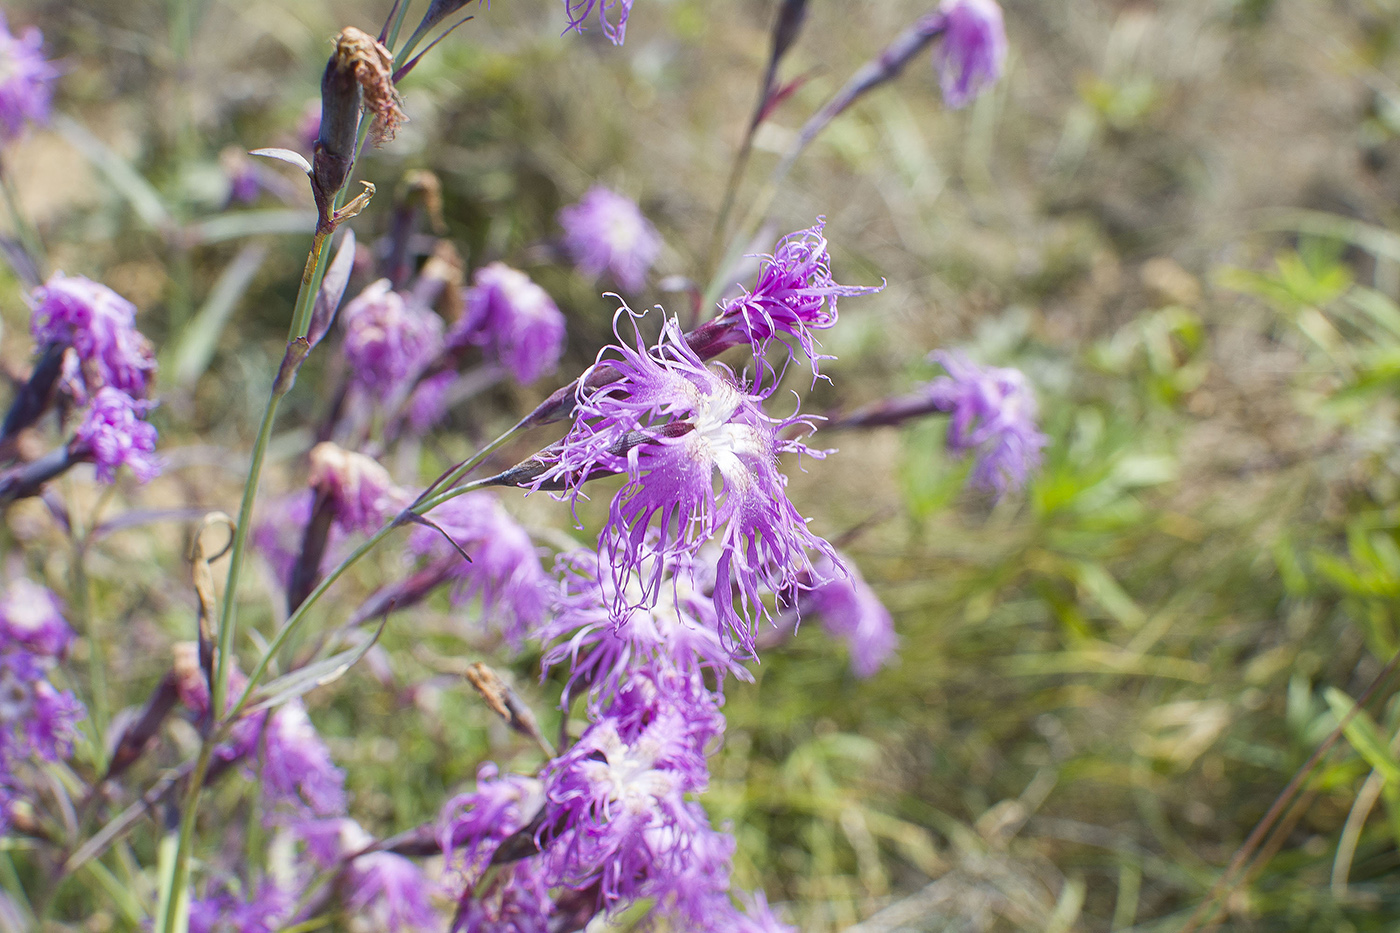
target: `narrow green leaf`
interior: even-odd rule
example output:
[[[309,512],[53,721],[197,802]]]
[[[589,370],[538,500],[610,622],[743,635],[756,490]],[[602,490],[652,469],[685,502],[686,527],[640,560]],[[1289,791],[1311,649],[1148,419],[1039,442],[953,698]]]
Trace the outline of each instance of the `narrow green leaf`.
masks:
[[[1344,722],[1344,734],[1352,746],[1372,767],[1378,771],[1388,784],[1400,784],[1400,763],[1390,751],[1387,743],[1381,735],[1374,721],[1366,711],[1355,707],[1355,703],[1350,696],[1333,687],[1325,690],[1325,698],[1339,722]],[[1355,714],[1348,717],[1355,709]]]
[[[267,247],[262,243],[246,245],[227,266],[215,283],[203,305],[180,334],[169,354],[169,365],[161,367],[173,372],[176,384],[189,387],[205,372],[212,358],[227,322],[267,257]]]

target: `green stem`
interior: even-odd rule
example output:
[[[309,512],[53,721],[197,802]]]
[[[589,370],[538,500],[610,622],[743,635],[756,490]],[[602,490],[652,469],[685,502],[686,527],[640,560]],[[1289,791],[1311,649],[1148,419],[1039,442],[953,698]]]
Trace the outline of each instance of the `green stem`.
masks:
[[[524,421],[517,423],[469,458],[457,466],[427,489],[414,504],[412,511],[421,516],[445,499],[429,500],[429,496],[434,490],[452,486],[502,446],[512,437],[522,429]],[[421,507],[430,500],[432,504]]]
[[[396,517],[360,545],[327,574],[280,628],[249,675],[247,685],[224,718],[222,728],[227,728],[235,722],[252,697],[255,690],[276,655],[307,618],[310,609],[329,588],[349,569],[372,550],[394,530],[406,523]],[[420,516],[442,502],[489,485],[489,480],[479,480],[446,491],[438,496],[415,504],[409,511]]]
[[[387,38],[386,47],[392,51],[398,38],[409,7],[412,0],[405,0],[400,6]],[[400,56],[407,55],[412,49],[412,44],[404,49]]]

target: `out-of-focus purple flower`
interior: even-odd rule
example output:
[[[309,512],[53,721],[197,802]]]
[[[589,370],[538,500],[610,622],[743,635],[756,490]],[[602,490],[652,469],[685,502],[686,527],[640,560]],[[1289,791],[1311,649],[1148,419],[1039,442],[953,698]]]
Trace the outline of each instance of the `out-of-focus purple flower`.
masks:
[[[947,437],[948,449],[959,456],[971,451],[976,459],[969,482],[973,486],[1002,494],[1008,487],[1021,488],[1041,461],[1041,451],[1049,440],[1036,426],[1037,406],[1030,385],[1018,369],[979,366],[960,353],[935,351],[931,356],[947,370],[948,375],[935,379],[926,390],[934,406],[951,415]]]
[[[607,270],[622,288],[632,292],[643,286],[647,272],[660,254],[662,243],[660,236],[633,201],[602,186],[594,186],[577,204],[561,209],[558,219],[564,230],[564,243],[577,268],[586,275],[597,277]]]
[[[362,851],[375,840],[355,820],[345,817],[325,819],[306,819],[295,822],[291,825],[294,835],[304,843],[307,853],[321,869],[330,869],[347,856]]]
[[[90,460],[95,464],[97,477],[100,481],[109,484],[114,482],[116,469],[123,464],[129,466],[140,482],[147,482],[161,472],[160,459],[154,455],[157,439],[157,430],[142,418],[152,404],[134,399],[121,389],[106,385],[98,391],[87,414],[77,430],[70,449],[75,456]]]
[[[424,434],[440,421],[446,412],[449,391],[458,378],[458,373],[451,370],[445,370],[422,380],[414,390],[408,402],[406,414],[412,430],[417,434]]]
[[[369,920],[374,929],[398,933],[436,928],[441,921],[431,905],[432,886],[417,865],[402,856],[387,852],[374,852],[355,858],[351,863],[347,907],[356,914]]]
[[[607,38],[616,46],[624,43],[627,22],[634,0],[564,0],[568,24],[565,31],[573,30],[582,33],[585,29],[585,22],[597,10],[600,24]],[[615,14],[615,22],[609,20],[609,14]]]
[[[0,141],[9,142],[21,135],[27,122],[46,123],[49,115],[54,83],[60,71],[42,56],[42,35],[36,27],[29,27],[17,36],[10,33],[4,16],[0,13]]]
[[[566,709],[574,690],[584,686],[597,701],[613,696],[634,669],[650,664],[669,665],[690,676],[706,668],[722,679],[727,672],[746,680],[753,679],[736,655],[723,641],[712,596],[696,578],[693,560],[684,556],[671,558],[653,605],[633,608],[620,618],[615,613],[616,604],[641,602],[639,592],[619,601],[612,572],[600,566],[599,554],[592,550],[580,550],[561,555],[556,568],[562,578],[558,597],[546,623],[536,632],[541,642],[559,641],[547,650],[540,664],[544,672],[563,664],[570,671],[561,703]]]
[[[150,378],[157,367],[149,341],[135,329],[135,306],[107,287],[80,276],[66,276],[57,271],[44,286],[34,289],[32,299],[34,306],[31,327],[34,339],[41,347],[53,344],[72,347],[76,355],[81,385],[67,381],[67,387],[80,403],[103,387],[112,386],[135,398],[146,398]]]
[[[271,808],[285,808],[298,815],[332,816],[343,812],[345,806],[344,773],[332,763],[329,749],[317,733],[300,701],[293,700],[279,708],[271,716],[264,731],[260,752],[260,776],[264,798]]]
[[[819,360],[832,358],[818,353],[813,331],[830,328],[837,322],[837,298],[879,292],[883,286],[864,287],[840,285],[833,280],[826,239],[823,235],[824,219],[819,217],[813,227],[789,234],[780,240],[771,256],[764,257],[755,287],[752,291],[722,303],[719,317],[711,324],[733,329],[754,347],[755,355],[760,357],[774,338],[786,344],[789,337],[795,339],[812,364],[815,376]]]
[[[259,167],[253,159],[239,147],[231,146],[226,148],[219,154],[219,164],[229,183],[228,201],[234,203],[249,204],[257,200],[262,190],[261,177]]]
[[[290,920],[297,901],[290,891],[284,890],[270,880],[264,879],[246,900],[236,895],[227,883],[220,885],[205,897],[191,900],[189,912],[189,933],[276,933]]]
[[[964,106],[1001,76],[1007,51],[1007,44],[1001,8],[994,0],[945,0],[940,9],[944,22],[943,37],[933,53],[935,68],[939,74],[945,103],[954,109]]]
[[[501,842],[527,824],[544,804],[543,789],[539,780],[516,774],[501,775],[495,763],[487,762],[478,769],[476,790],[453,797],[444,807],[439,822],[439,841],[448,864],[463,877],[468,888],[476,883],[490,863],[490,859]]]
[[[537,551],[526,530],[512,518],[490,492],[471,492],[446,501],[427,516],[470,556],[471,562],[465,561],[435,528],[417,527],[409,538],[409,548],[416,553],[452,559],[453,575],[460,581],[453,598],[459,603],[479,596],[485,612],[496,619],[507,638],[516,646],[541,620],[552,596],[552,582],[544,573]]]
[[[807,604],[820,616],[824,627],[829,634],[846,642],[849,649],[852,669],[857,677],[868,678],[877,672],[893,652],[898,642],[890,614],[853,565],[844,562],[840,568],[825,559],[818,562],[818,573],[825,578],[806,595]]]
[[[11,582],[0,602],[0,646],[16,644],[39,655],[56,658],[64,654],[73,637],[73,633],[62,616],[60,603],[50,590],[26,578],[19,578]]]
[[[377,398],[382,398],[404,388],[407,380],[415,375],[443,349],[444,324],[441,318],[430,310],[409,306],[402,296],[391,290],[389,279],[381,279],[366,288],[344,308],[340,315],[345,327],[344,355],[351,368],[351,377],[355,385]]]
[[[267,559],[277,579],[284,587],[288,584],[301,551],[306,527],[310,519],[315,493],[308,488],[289,495],[273,498],[259,509],[259,516],[252,533],[253,547]],[[333,542],[341,530],[333,526],[331,534]]]
[[[312,449],[310,455],[309,486],[330,496],[336,524],[344,531],[374,532],[378,530],[390,514],[403,508],[411,497],[407,492],[394,484],[386,469],[367,456],[346,450],[331,442],[322,442]]]
[[[449,345],[458,346],[468,343],[484,346],[496,359],[509,368],[518,382],[527,383],[554,371],[562,350],[565,331],[565,319],[549,295],[525,274],[496,261],[478,270],[465,296],[465,314],[449,335]]]
[[[742,606],[768,614],[759,591],[785,592],[810,586],[812,566],[809,552],[830,553],[830,545],[813,534],[786,495],[787,478],[776,467],[780,452],[825,455],[785,436],[787,429],[808,424],[801,417],[771,418],[760,407],[766,396],[749,394],[727,369],[707,367],[685,341],[674,318],[666,321],[657,347],[644,348],[639,332],[635,350],[619,339],[580,380],[577,422],[559,445],[546,455],[550,463],[536,484],[563,483],[576,497],[579,485],[596,471],[626,473],[629,481],[613,499],[599,548],[614,576],[618,615],[630,609],[628,579],[640,578],[642,606],[655,602],[667,560],[696,552],[716,534],[721,548],[713,594],[718,617],[743,652],[753,653],[753,623],[734,609],[733,588],[738,585]],[[616,378],[593,391],[587,390],[588,375],[607,366]]]
[[[33,653],[22,645],[7,641],[0,648],[0,835],[8,828],[13,801],[28,794],[20,768],[39,762],[57,762],[71,756],[77,722],[85,716],[84,709],[71,692],[58,690],[47,679],[53,660]]]
[[[763,891],[757,890],[750,896],[739,896],[744,903],[744,911],[736,917],[733,926],[726,928],[734,933],[799,933],[797,928],[782,922],[771,909]]]

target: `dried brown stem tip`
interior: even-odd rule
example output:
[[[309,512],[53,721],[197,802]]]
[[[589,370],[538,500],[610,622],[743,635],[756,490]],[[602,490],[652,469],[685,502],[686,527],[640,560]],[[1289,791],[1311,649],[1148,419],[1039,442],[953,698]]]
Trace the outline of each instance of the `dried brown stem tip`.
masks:
[[[392,139],[399,125],[406,119],[401,107],[401,101],[393,82],[393,55],[371,35],[353,27],[347,27],[339,34],[322,78],[322,115],[320,132],[314,148],[312,181],[318,204],[324,200],[326,204],[345,183],[354,159],[361,105],[374,116],[370,139],[377,143]],[[323,206],[322,215],[329,215],[329,206]]]
[[[387,48],[372,36],[354,27],[346,27],[337,38],[335,52],[328,66],[352,75],[363,91],[364,105],[367,111],[375,116],[370,139],[376,143],[392,140],[398,127],[406,118],[401,108],[401,100],[393,82],[393,55]]]

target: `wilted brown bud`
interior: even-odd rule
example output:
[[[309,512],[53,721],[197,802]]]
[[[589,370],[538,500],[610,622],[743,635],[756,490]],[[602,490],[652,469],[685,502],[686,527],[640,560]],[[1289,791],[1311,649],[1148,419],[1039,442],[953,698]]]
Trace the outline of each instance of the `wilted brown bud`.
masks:
[[[328,61],[322,80],[322,118],[320,132],[314,148],[313,182],[319,198],[328,198],[343,186],[353,162],[361,104],[374,116],[371,137],[376,143],[392,139],[397,128],[405,119],[393,81],[393,55],[371,35],[353,27],[345,27],[337,37],[335,50]]]

